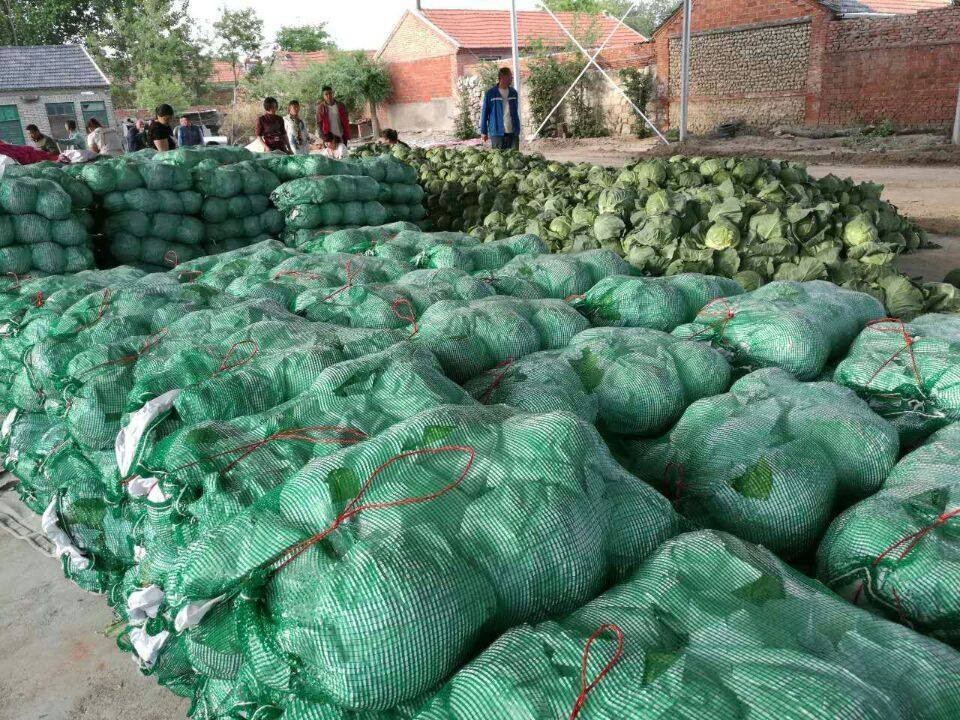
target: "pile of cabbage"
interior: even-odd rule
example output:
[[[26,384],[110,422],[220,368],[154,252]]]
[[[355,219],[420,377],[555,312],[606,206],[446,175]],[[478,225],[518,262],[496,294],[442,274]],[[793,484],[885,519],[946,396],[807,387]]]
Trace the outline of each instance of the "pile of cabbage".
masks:
[[[526,232],[538,235],[557,253],[602,248],[615,250],[647,275],[665,275],[692,272],[736,278],[748,291],[773,280],[829,280],[843,287],[868,292],[882,301],[892,315],[909,318],[924,312],[948,312],[960,309],[960,291],[948,283],[916,283],[898,272],[894,264],[897,256],[926,246],[925,234],[881,197],[883,186],[834,177],[812,178],[801,163],[753,158],[712,158],[677,156],[644,160],[620,169],[549,161],[538,155],[444,148],[422,149],[395,148],[392,154],[418,168],[433,228],[440,230],[462,230],[487,241]]]

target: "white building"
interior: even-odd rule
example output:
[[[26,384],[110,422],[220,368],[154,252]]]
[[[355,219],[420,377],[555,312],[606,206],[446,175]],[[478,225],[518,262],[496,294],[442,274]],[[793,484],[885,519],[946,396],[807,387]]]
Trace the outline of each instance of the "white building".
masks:
[[[0,140],[15,144],[25,144],[27,124],[35,124],[44,133],[56,139],[66,137],[65,121],[73,119],[82,131],[89,119],[95,117],[106,127],[114,124],[109,80],[81,45],[54,45],[49,46],[0,46]]]

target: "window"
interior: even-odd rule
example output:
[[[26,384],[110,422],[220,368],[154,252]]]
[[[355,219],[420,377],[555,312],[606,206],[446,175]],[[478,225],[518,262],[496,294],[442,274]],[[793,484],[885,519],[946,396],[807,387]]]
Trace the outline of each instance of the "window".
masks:
[[[24,136],[20,121],[18,109],[16,105],[0,105],[0,139],[8,143],[20,145],[24,145]]]
[[[50,134],[54,139],[66,137],[67,133],[65,126],[66,121],[70,120],[76,121],[75,103],[71,102],[63,102],[59,103],[46,103],[45,106],[50,129]]]
[[[81,102],[81,109],[83,117],[83,121],[84,127],[91,118],[96,118],[104,127],[108,127],[110,123],[106,110],[104,101],[89,101],[87,102]]]

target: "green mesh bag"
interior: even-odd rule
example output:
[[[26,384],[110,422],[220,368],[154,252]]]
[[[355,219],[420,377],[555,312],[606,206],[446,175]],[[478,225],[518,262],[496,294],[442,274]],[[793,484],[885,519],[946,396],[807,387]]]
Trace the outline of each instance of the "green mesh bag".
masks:
[[[50,223],[50,240],[64,247],[89,245],[90,239],[86,228],[81,218],[76,215],[72,215],[66,219]]]
[[[36,244],[49,242],[51,233],[51,222],[42,216],[34,214],[20,214],[11,217],[17,244]]]
[[[960,647],[960,628],[956,621],[960,611],[960,555],[957,548],[957,530],[960,525],[960,425],[953,424],[937,432],[921,447],[903,458],[892,471],[880,491],[849,509],[834,521],[820,546],[817,561],[817,576],[829,587],[852,602],[952,645]]]
[[[17,215],[31,213],[35,213],[38,196],[38,187],[35,179],[27,177],[19,178],[0,178],[0,210],[10,214]]]
[[[121,232],[115,234],[111,237],[109,249],[111,254],[115,261],[121,264],[127,264],[138,262],[142,256],[142,243],[141,239],[130,234]]]
[[[355,201],[363,202],[375,200],[379,193],[379,185],[374,179],[364,176],[337,175],[324,177],[304,177],[284,183],[272,191],[271,198],[278,209],[286,210],[297,205],[307,204],[344,203]]]
[[[66,265],[64,271],[67,273],[75,273],[83,270],[95,268],[95,262],[92,250],[88,247],[65,247],[64,252]]]
[[[310,176],[355,175],[361,174],[361,168],[352,163],[338,161],[322,155],[308,155],[306,156],[266,156],[259,160],[260,164],[282,180],[287,181]]]
[[[493,292],[482,282],[461,271],[447,269],[414,271],[399,278],[395,283],[329,286],[319,285],[299,294],[293,309],[297,314],[314,321],[329,322],[346,327],[365,328],[403,328],[412,326],[427,309],[438,302],[447,301],[469,302],[493,296]]]
[[[742,294],[742,288],[734,281],[718,277],[690,273],[656,278],[616,275],[601,279],[581,297],[573,299],[572,304],[596,326],[643,327],[670,332],[681,324],[692,322],[705,305],[717,299]]]
[[[30,246],[31,260],[32,267],[39,271],[51,274],[59,274],[65,271],[67,266],[67,261],[65,251],[60,245],[52,242],[37,243]]]
[[[780,367],[802,380],[812,380],[820,375],[829,361],[845,353],[857,335],[867,323],[883,317],[885,313],[880,302],[866,294],[842,289],[828,282],[820,281],[804,282],[776,281],[752,292],[730,298],[723,298],[705,305],[694,322],[679,327],[674,331],[677,336],[710,342],[730,354],[734,366],[747,371],[764,367]]]
[[[416,342],[431,350],[438,358],[446,373],[457,382],[463,382],[510,359],[518,359],[535,352],[566,347],[574,336],[588,328],[588,322],[567,304],[559,300],[527,300],[497,296],[470,302],[442,301],[432,305],[417,319],[411,308],[399,307],[399,312],[409,312]]]
[[[153,162],[139,163],[138,170],[145,188],[155,191],[162,190],[183,191],[192,189],[193,181],[188,168],[170,164]]]
[[[960,655],[948,647],[849,606],[760,547],[718,532],[697,532],[667,541],[630,579],[562,619],[509,630],[450,679],[416,712],[401,715],[419,720],[541,720],[545,718],[578,717],[582,720],[657,720],[665,718],[788,720],[849,717],[951,720],[960,701]],[[312,714],[294,715],[301,719],[327,717],[318,705]]]
[[[744,377],[732,386],[730,393],[691,404],[675,427],[661,439],[620,442],[617,449],[628,468],[675,500],[676,509],[697,525],[729,531],[746,540],[760,543],[787,559],[805,559],[813,552],[835,514],[848,505],[877,491],[896,461],[899,445],[895,429],[876,415],[851,391],[831,383],[800,383],[780,369],[764,369]]]
[[[893,423],[900,432],[904,442],[913,446],[935,430],[960,419],[960,317],[943,314],[929,314],[921,316],[906,324],[896,319],[886,319],[870,323],[859,336],[833,373],[834,381],[852,389],[868,402],[873,410]]]
[[[394,239],[403,231],[418,231],[417,227],[411,223],[403,222],[398,222],[390,224],[372,227],[364,227],[339,230],[331,232],[306,233],[291,235],[293,245],[307,253],[318,254],[329,252],[336,252],[361,254],[372,250],[379,244]]]
[[[417,172],[412,166],[387,155],[360,159],[352,163],[360,172],[373,178],[379,182],[393,185],[398,184],[408,185],[417,183]]]
[[[36,179],[36,199],[35,212],[49,220],[64,220],[70,216],[73,206],[70,196],[56,183],[47,179]]]
[[[692,342],[679,340],[661,332],[643,329],[597,328],[579,333],[564,350],[536,353],[511,361],[464,384],[465,389],[483,404],[503,403],[530,412],[565,410],[575,413],[588,422],[595,423],[601,431],[618,435],[650,436],[662,433],[671,427],[694,401],[726,392],[730,385],[731,367],[717,351]]]
[[[32,268],[32,255],[30,246],[16,245],[6,247],[0,248],[0,272],[5,274],[9,273],[13,273],[18,275],[26,273]]]
[[[167,588],[172,611],[178,613],[192,601],[257,599],[254,625],[245,624],[244,663],[254,663],[264,684],[276,683],[275,697],[301,696],[355,709],[386,709],[418,696],[457,669],[475,647],[509,626],[567,612],[599,593],[611,580],[624,576],[682,525],[664,499],[617,467],[594,429],[570,415],[513,416],[505,409],[445,407],[403,421],[380,436],[315,461],[247,509],[205,533],[187,549]],[[531,545],[528,537],[547,539]]]
[[[16,241],[16,235],[12,219],[9,215],[0,214],[0,247],[5,247],[15,243]]]

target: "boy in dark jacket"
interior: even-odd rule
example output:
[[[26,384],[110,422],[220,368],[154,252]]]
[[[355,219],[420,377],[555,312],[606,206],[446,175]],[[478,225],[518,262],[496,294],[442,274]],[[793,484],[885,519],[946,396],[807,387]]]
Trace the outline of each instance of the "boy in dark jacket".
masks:
[[[498,73],[498,83],[485,93],[480,116],[480,133],[483,141],[489,140],[493,149],[507,150],[519,148],[520,121],[519,114],[519,103],[517,91],[512,87],[512,71],[507,67],[501,67]]]

